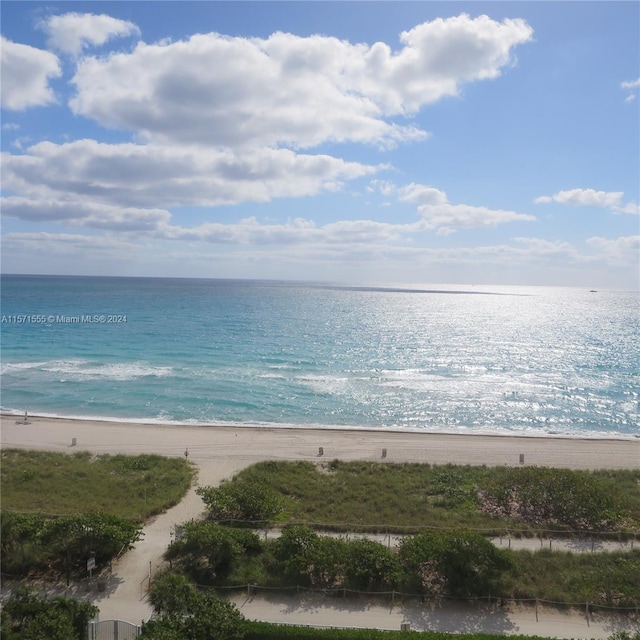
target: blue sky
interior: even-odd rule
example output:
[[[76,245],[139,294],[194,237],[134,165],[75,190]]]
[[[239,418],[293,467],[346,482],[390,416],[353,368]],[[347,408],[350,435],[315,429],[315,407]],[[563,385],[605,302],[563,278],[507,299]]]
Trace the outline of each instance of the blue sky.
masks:
[[[2,2],[2,268],[5,273],[26,273],[261,278],[401,283],[532,284],[639,289],[640,4],[636,2]]]

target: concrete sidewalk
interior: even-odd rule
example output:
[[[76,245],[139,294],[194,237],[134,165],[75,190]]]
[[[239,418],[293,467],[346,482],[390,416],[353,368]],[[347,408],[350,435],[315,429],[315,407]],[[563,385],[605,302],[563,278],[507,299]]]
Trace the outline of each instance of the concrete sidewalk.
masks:
[[[361,628],[400,630],[403,623],[408,623],[413,631],[435,631],[451,633],[486,633],[508,635],[523,634],[554,638],[577,638],[604,640],[617,631],[633,632],[640,630],[640,620],[637,616],[606,613],[592,613],[587,617],[585,612],[544,607],[514,605],[502,607],[495,605],[468,605],[457,603],[446,603],[441,606],[415,601],[388,603],[368,599],[329,597],[316,594],[305,594],[290,597],[279,594],[271,596],[251,596],[237,594],[230,597],[246,618],[274,623],[308,625],[324,627]]]

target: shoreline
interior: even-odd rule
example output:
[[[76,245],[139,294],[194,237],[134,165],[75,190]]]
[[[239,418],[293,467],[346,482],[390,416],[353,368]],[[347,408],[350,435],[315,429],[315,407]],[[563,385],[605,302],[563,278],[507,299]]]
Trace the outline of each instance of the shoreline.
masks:
[[[176,421],[147,418],[122,418],[99,416],[62,415],[36,412],[28,412],[28,420],[40,420],[63,421],[78,423],[115,424],[165,428],[243,429],[278,430],[292,430],[330,432],[337,431],[354,432],[415,434],[472,437],[480,436],[485,437],[529,438],[633,442],[640,441],[640,431],[636,434],[599,432],[583,433],[566,433],[555,431],[532,430],[528,431],[508,431],[474,430],[467,427],[438,427],[420,428],[383,426],[316,424],[269,423],[240,423],[193,421]],[[25,411],[9,410],[0,410],[0,420],[11,419],[24,420]]]
[[[3,448],[21,448],[62,451],[68,453],[84,450],[94,453],[131,454],[153,453],[175,457],[185,456],[202,468],[210,467],[212,463],[236,469],[261,460],[350,460],[503,466],[533,465],[579,469],[640,469],[640,438],[593,438],[558,435],[546,436],[522,434],[451,433],[429,431],[387,430],[368,428],[328,428],[284,426],[212,425],[176,425],[152,423],[141,421],[123,422],[103,420],[53,418],[28,415],[28,424],[21,415],[0,414]]]

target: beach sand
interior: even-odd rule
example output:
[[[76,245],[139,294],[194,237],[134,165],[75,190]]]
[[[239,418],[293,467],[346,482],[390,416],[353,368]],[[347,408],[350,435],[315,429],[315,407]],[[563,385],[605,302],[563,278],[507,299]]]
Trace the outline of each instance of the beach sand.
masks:
[[[522,455],[526,465],[562,467],[575,469],[640,468],[640,439],[587,439],[583,438],[471,435],[352,429],[275,428],[265,427],[216,427],[184,426],[28,417],[30,424],[22,424],[23,418],[4,415],[2,419],[2,446],[32,448],[68,452],[87,450],[93,453],[154,453],[170,456],[183,456],[188,449],[188,459],[196,463],[206,474],[208,466],[219,479],[258,460],[315,460],[319,458],[349,460],[382,460],[384,448],[387,453],[385,460],[392,462],[413,462],[501,465],[518,465]]]
[[[194,491],[196,486],[215,485],[253,463],[263,460],[349,460],[501,465],[520,466],[522,455],[526,465],[562,467],[575,469],[640,468],[640,440],[590,439],[575,438],[471,435],[364,430],[293,428],[176,426],[30,417],[25,425],[22,417],[3,415],[1,423],[2,447],[48,450],[69,453],[85,450],[95,454],[129,454],[154,453],[167,456],[186,457],[198,467],[197,480],[181,503],[146,524],[142,542],[115,563],[105,592],[88,594],[80,587],[67,594],[94,601],[100,608],[100,619],[123,619],[138,623],[149,618],[151,609],[144,595],[149,576],[159,569],[174,525],[199,516],[204,505]],[[617,629],[632,630],[632,621],[604,616],[588,620],[578,612],[548,612],[538,620],[531,608],[501,612],[487,616],[486,612],[427,612],[409,605],[392,609],[364,603],[344,603],[337,609],[329,603],[290,602],[287,598],[274,599],[233,597],[247,618],[303,624],[397,628],[401,622],[411,622],[414,629],[425,628],[450,631],[495,631],[497,623],[502,633],[527,633],[564,638],[606,638]]]

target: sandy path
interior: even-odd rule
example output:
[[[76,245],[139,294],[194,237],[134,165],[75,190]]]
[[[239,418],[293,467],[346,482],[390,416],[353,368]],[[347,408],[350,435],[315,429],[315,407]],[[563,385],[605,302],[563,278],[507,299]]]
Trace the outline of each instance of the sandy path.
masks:
[[[145,538],[113,566],[113,573],[103,593],[88,594],[100,608],[100,619],[118,618],[137,623],[149,617],[151,611],[144,595],[145,579],[159,567],[174,524],[200,516],[203,503],[195,493],[196,485],[213,485],[260,460],[313,460],[338,458],[344,460],[381,460],[386,449],[386,461],[502,465],[518,465],[522,455],[526,464],[583,469],[640,467],[640,440],[603,440],[384,432],[363,430],[350,431],[334,430],[167,426],[56,419],[30,418],[30,424],[22,424],[14,417],[2,416],[2,446],[64,451],[88,450],[94,453],[153,453],[181,457],[188,448],[190,461],[198,466],[197,482],[180,504],[154,519],[144,529]],[[587,621],[584,615],[573,613],[550,614],[536,623],[534,609],[501,610],[497,613],[475,610],[428,610],[423,606],[392,607],[318,600],[314,598],[270,600],[240,596],[234,599],[247,617],[276,622],[398,629],[401,622],[410,622],[413,629],[480,630],[580,638],[607,638],[621,622],[607,619]]]

